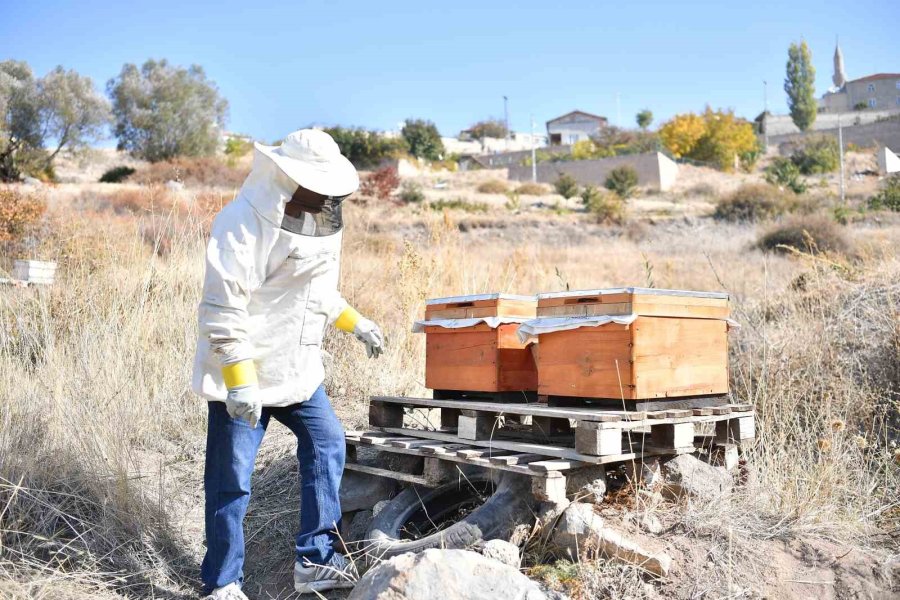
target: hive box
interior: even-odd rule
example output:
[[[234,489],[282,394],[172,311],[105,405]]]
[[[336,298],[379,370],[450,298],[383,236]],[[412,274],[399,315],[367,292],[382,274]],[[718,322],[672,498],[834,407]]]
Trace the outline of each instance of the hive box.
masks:
[[[515,334],[520,323],[505,323],[495,326],[481,321],[465,327],[426,326],[426,387],[436,390],[488,392],[535,392],[537,385],[537,372],[529,344],[522,343]],[[480,319],[494,317],[514,317],[523,320],[536,317],[536,299],[531,296],[518,296],[503,294],[487,294],[426,300],[425,321],[445,320]]]
[[[596,315],[635,316],[633,322],[626,324],[611,323],[540,334],[535,353],[538,372],[538,391],[540,395],[636,400],[724,394],[728,392],[727,354],[728,294],[637,288],[611,289],[553,293],[538,295],[537,317],[584,317]]]
[[[31,260],[14,260],[13,279],[27,282],[33,284],[41,284],[48,285],[54,283],[57,264],[54,262]]]

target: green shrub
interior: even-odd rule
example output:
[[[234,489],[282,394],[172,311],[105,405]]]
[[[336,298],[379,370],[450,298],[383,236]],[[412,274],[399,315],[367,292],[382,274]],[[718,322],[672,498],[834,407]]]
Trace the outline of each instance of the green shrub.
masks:
[[[426,198],[421,186],[417,183],[411,181],[407,181],[402,184],[398,197],[403,203],[410,204],[414,203],[417,204],[423,202]]]
[[[225,143],[224,152],[227,156],[239,158],[248,154],[253,148],[252,142],[246,139],[238,137],[229,137]]]
[[[526,182],[516,188],[515,193],[528,196],[540,196],[548,194],[549,191],[545,185],[534,182]]]
[[[460,198],[442,199],[430,202],[427,206],[431,209],[436,211],[451,210],[460,210],[466,212],[473,212],[484,213],[488,211],[488,204],[483,202],[474,201],[470,201]]]
[[[614,192],[607,192],[589,184],[583,190],[581,194],[582,203],[585,207],[586,211],[592,215],[601,223],[622,223],[625,219],[625,203],[623,199]]]
[[[888,210],[900,212],[900,172],[886,179],[884,188],[868,200],[869,207],[875,210]]]
[[[851,246],[844,234],[842,227],[829,217],[820,214],[801,217],[795,216],[775,226],[762,235],[756,244],[760,249],[783,253],[791,252],[791,248],[804,252],[814,254],[827,253],[834,253],[847,254],[850,250]]]
[[[344,156],[358,168],[362,169],[375,167],[388,159],[397,158],[407,153],[408,147],[403,138],[389,138],[376,131],[370,131],[360,128],[348,128],[336,126],[324,129],[334,139]]]
[[[757,221],[776,217],[788,211],[790,207],[784,192],[773,186],[759,183],[761,184],[745,184],[728,196],[718,201],[713,215],[714,219],[734,222],[743,221]]]
[[[494,179],[481,183],[477,188],[478,193],[486,193],[495,194],[506,193],[508,190],[508,186],[506,182]]]
[[[837,142],[832,136],[817,136],[808,138],[803,145],[795,150],[790,157],[791,161],[798,167],[800,172],[805,175],[833,172],[839,168],[839,150]]]
[[[799,167],[791,160],[787,158],[777,157],[765,170],[765,179],[769,184],[785,187],[797,194],[802,194],[806,192],[809,187],[801,180]]]
[[[579,190],[579,186],[577,180],[572,176],[561,172],[554,184],[554,190],[560,195],[567,199],[571,198],[577,195]]]
[[[104,183],[120,183],[124,181],[135,172],[134,168],[126,166],[119,166],[106,170],[98,181]]]
[[[605,181],[605,187],[614,192],[624,199],[632,196],[638,184],[638,178],[636,170],[630,166],[626,165],[614,169],[610,172]]]

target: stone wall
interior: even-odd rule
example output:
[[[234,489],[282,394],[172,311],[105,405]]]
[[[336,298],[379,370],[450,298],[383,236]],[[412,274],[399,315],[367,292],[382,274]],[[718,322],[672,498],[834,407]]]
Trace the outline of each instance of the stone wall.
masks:
[[[900,114],[890,119],[871,123],[865,123],[858,125],[843,126],[842,136],[845,148],[851,144],[861,147],[879,147],[886,146],[894,150],[900,149]],[[769,136],[769,143],[773,145],[802,141],[804,137],[811,135],[829,135],[837,137],[838,133],[837,129],[829,129],[810,132]]]
[[[639,186],[664,191],[670,189],[677,178],[678,170],[677,164],[662,154],[657,152],[644,154],[621,156],[595,160],[555,162],[542,162],[537,165],[537,178],[539,182],[552,183],[563,173],[571,175],[581,184],[603,185],[610,171],[621,166],[631,166],[637,173]],[[532,176],[532,168],[517,165],[509,167],[509,178],[518,181],[530,181]]]
[[[900,108],[890,110],[870,110],[845,112],[840,115],[841,124],[845,127],[863,124],[873,123],[877,121],[893,117],[900,116]],[[794,123],[789,115],[769,115],[764,122],[770,137],[801,133]],[[837,129],[839,114],[819,113],[812,126],[812,130],[818,131],[822,130]]]

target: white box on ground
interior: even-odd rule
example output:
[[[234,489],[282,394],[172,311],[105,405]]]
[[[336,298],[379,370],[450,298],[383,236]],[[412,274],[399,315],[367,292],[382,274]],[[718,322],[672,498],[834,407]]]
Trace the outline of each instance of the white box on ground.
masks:
[[[24,281],[30,284],[53,284],[57,267],[56,262],[31,260],[17,260],[14,262],[13,279]]]

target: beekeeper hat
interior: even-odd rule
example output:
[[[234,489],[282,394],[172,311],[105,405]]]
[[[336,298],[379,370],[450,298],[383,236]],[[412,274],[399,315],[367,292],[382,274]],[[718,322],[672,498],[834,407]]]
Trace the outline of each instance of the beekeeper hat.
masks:
[[[338,146],[331,136],[323,131],[311,129],[302,129],[289,134],[279,146],[268,146],[257,143],[253,144],[259,152],[273,161],[284,173],[300,186],[319,194],[329,196],[346,196],[356,191],[359,186],[359,177],[355,168],[346,157],[341,154]]]

